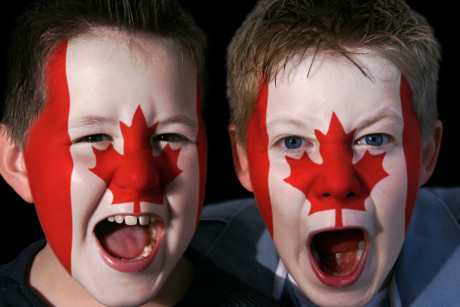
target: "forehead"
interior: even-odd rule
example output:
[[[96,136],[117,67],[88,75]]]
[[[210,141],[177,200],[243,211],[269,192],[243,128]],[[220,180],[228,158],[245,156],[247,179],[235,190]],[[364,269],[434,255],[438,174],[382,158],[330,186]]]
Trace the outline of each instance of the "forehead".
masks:
[[[294,122],[316,125],[316,129],[326,129],[333,111],[342,119],[352,121],[366,117],[375,116],[384,113],[392,113],[401,114],[400,95],[400,82],[401,74],[397,67],[390,62],[371,53],[361,53],[353,55],[354,64],[350,60],[324,55],[314,58],[310,56],[299,62],[290,61],[284,72],[275,80],[269,83],[269,90],[267,112],[267,122],[275,122],[281,120],[290,120]]]
[[[169,116],[173,113],[188,112],[196,108],[196,72],[194,66],[182,56],[177,46],[169,40],[150,36],[135,35],[106,30],[94,34],[75,38],[69,41],[66,58],[66,73],[70,96],[71,114],[72,118],[72,110],[79,109],[79,115],[92,115],[99,112],[106,113],[116,106],[134,109],[139,105],[145,108],[144,112],[155,111],[156,116]]]

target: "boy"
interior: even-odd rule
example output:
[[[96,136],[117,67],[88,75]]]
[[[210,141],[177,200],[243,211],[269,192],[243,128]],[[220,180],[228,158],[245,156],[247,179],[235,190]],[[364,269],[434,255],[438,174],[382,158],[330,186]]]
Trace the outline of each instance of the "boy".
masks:
[[[14,35],[8,90],[0,136],[0,171],[4,179],[26,202],[34,202],[46,238],[25,250],[15,261],[0,268],[0,305],[43,306],[47,305],[109,306],[225,304],[268,303],[264,298],[222,272],[213,269],[212,264],[191,249],[186,250],[197,225],[203,199],[206,165],[206,144],[203,123],[201,119],[199,91],[204,69],[204,37],[191,18],[173,1],[83,1],[48,1],[36,3],[25,12]]]
[[[236,173],[243,186],[254,194],[265,228],[256,212],[254,201],[249,199],[206,208],[193,244],[215,260],[217,264],[288,305],[352,306],[447,305],[458,304],[460,239],[458,190],[421,190],[415,206],[418,188],[426,182],[434,170],[440,144],[442,125],[436,118],[436,89],[440,50],[431,28],[423,17],[413,11],[402,1],[332,1],[314,0],[296,1],[260,0],[229,44],[227,60],[227,93],[230,105],[231,123],[229,127]]]

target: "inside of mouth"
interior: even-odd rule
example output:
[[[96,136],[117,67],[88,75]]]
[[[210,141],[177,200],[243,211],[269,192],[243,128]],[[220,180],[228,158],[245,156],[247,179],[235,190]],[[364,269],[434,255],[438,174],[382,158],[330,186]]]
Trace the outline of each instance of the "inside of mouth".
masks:
[[[102,247],[109,255],[125,260],[136,260],[145,257],[151,250],[155,243],[153,232],[155,228],[154,222],[147,225],[127,225],[123,223],[112,222],[105,220],[97,224],[95,228],[95,233]]]
[[[346,229],[344,230],[337,230],[322,232],[315,235],[311,245],[311,251],[318,265],[325,274],[333,276],[345,276],[355,271],[360,261],[365,248],[364,232],[359,229]]]

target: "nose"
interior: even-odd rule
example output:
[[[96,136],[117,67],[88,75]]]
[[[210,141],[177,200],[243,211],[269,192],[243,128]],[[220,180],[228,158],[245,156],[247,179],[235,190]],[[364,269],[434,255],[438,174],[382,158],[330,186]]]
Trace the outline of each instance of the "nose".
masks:
[[[331,197],[339,201],[356,198],[361,194],[362,188],[358,175],[352,164],[346,161],[337,160],[330,163],[328,168],[319,174],[319,177],[315,182],[314,188],[317,199]]]
[[[131,189],[138,192],[146,191],[158,186],[160,183],[160,176],[157,165],[155,165],[151,150],[143,150],[136,152],[132,152],[126,155],[125,160],[118,167],[114,178],[115,184],[119,186],[120,188]]]

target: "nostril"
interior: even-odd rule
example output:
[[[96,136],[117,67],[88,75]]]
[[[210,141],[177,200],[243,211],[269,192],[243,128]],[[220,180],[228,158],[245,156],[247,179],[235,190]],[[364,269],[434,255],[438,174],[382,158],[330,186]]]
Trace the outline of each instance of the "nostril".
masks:
[[[322,196],[324,197],[328,197],[332,195],[328,193],[324,193]]]
[[[346,197],[349,198],[355,196],[355,193],[353,192],[351,192],[347,194]]]

